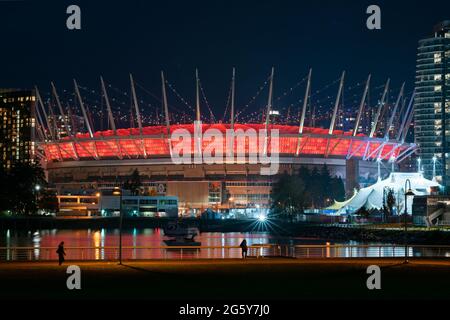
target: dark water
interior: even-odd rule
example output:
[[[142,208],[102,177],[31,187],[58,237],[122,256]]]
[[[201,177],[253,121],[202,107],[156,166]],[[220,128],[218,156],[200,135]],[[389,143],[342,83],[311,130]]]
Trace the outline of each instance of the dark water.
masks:
[[[314,248],[310,249],[292,247],[296,245],[324,245],[328,243],[326,239],[275,236],[267,232],[261,232],[243,233],[239,232],[223,233],[205,232],[198,235],[195,240],[201,243],[202,249],[165,249],[166,245],[163,240],[168,239],[161,228],[136,228],[124,230],[123,235],[123,259],[168,259],[191,258],[236,258],[241,256],[240,248],[226,248],[239,245],[243,239],[246,239],[249,246],[256,245],[271,245],[270,248],[259,249],[255,248],[250,249],[249,255],[277,255],[281,254],[299,257],[366,257],[370,256],[391,257],[397,257],[404,256],[405,250],[403,246],[379,243],[373,244],[374,248]],[[119,229],[105,229],[61,230],[56,229],[34,230],[10,230],[0,230],[0,261],[11,260],[37,260],[56,259],[56,248],[61,241],[65,242],[68,260],[73,259],[113,260],[118,258]],[[409,247],[408,256],[450,256],[450,248],[418,248]],[[364,244],[354,241],[340,241],[327,244],[353,245]]]
[[[100,247],[117,246],[119,242],[119,229],[100,229],[66,230],[51,229],[43,230],[0,230],[0,247],[55,247],[63,240],[68,247]],[[249,245],[258,244],[279,244],[283,245],[308,244],[326,244],[326,240],[295,237],[286,237],[274,236],[267,232],[257,232],[247,233],[235,232],[225,233],[205,232],[198,235],[195,240],[201,242],[201,246],[238,246],[245,237]],[[123,230],[123,246],[143,246],[152,247],[165,246],[164,239],[168,239],[164,234],[163,229],[153,228],[136,228]]]
[[[118,257],[119,229],[105,229],[61,230],[56,229],[34,230],[10,230],[0,230],[0,260],[23,260],[56,259],[55,249],[61,241],[64,241],[69,259],[114,259]],[[124,258],[136,259],[193,258],[227,258],[240,257],[241,253],[239,248],[222,248],[224,247],[239,246],[242,240],[246,239],[249,246],[258,245],[290,246],[300,244],[326,244],[325,240],[294,237],[284,237],[274,236],[267,232],[242,233],[238,232],[226,233],[216,233],[208,232],[200,234],[194,239],[204,247],[218,247],[216,248],[203,248],[199,250],[187,249],[182,251],[174,249],[165,250],[161,248],[166,246],[163,240],[168,239],[161,228],[135,228],[124,230],[122,240],[124,249],[123,254]],[[261,249],[260,254],[274,254],[274,249]],[[251,249],[249,254],[256,255],[258,249]],[[29,249],[16,249],[20,247]]]

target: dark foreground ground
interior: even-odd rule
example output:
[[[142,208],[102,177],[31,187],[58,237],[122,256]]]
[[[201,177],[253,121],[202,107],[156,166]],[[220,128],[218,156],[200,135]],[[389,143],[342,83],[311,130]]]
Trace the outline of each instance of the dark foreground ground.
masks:
[[[70,262],[61,267],[54,263],[0,263],[0,300],[17,299],[130,299],[175,300],[190,301],[198,299],[205,300],[249,300],[261,302],[265,300],[336,299],[450,299],[450,260],[416,260],[404,266],[399,259],[317,260],[271,259],[249,259],[245,261],[239,260],[216,260],[127,262],[121,266],[116,263],[94,262]],[[66,267],[70,264],[79,265],[82,271],[81,290],[67,290],[66,285]],[[368,266],[374,264],[381,266],[381,290],[368,290],[366,286],[367,275],[366,270]]]

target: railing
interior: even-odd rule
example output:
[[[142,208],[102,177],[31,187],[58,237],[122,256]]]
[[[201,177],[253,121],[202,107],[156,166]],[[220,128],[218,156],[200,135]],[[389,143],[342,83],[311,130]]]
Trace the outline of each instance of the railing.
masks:
[[[123,260],[175,259],[218,259],[241,258],[242,252],[240,246],[171,246],[149,247],[130,247],[124,246],[122,249],[122,256]],[[0,247],[0,261],[32,261],[55,260],[59,259],[55,247]],[[119,256],[119,247],[65,247],[66,254],[65,260],[98,260],[109,261],[118,260]],[[248,247],[248,256],[259,258],[266,256],[273,255],[276,248],[271,245],[253,245]]]
[[[295,258],[388,258],[405,257],[405,245],[297,245],[293,246],[290,246],[285,253],[285,255]],[[407,257],[422,257],[445,258],[450,258],[450,246],[415,245],[407,245]]]
[[[270,257],[282,257],[302,259],[353,258],[398,258],[405,257],[405,245],[270,245],[253,245],[248,247],[248,256],[257,258]],[[172,260],[193,259],[220,259],[241,258],[241,248],[237,246],[162,246],[158,247],[122,247],[122,256],[124,260],[135,260],[168,259]],[[0,247],[0,261],[45,261],[58,259],[55,247]],[[89,260],[112,261],[119,259],[119,247],[66,247],[66,260]],[[450,258],[450,246],[410,245],[408,249],[408,257]]]

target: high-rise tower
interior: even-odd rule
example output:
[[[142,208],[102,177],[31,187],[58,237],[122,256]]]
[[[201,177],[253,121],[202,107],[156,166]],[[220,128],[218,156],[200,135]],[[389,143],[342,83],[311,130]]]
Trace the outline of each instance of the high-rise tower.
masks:
[[[446,187],[450,185],[450,63],[450,19],[435,26],[433,36],[419,41],[416,70],[416,95],[414,108],[415,136],[415,140],[419,147],[419,155],[421,159],[421,168],[427,178],[431,178],[435,175],[437,180]]]

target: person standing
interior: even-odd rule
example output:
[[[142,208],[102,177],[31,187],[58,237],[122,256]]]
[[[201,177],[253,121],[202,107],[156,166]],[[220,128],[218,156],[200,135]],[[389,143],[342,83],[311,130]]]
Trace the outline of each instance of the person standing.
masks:
[[[242,251],[242,258],[245,259],[247,258],[247,254],[248,248],[246,239],[245,239],[241,242],[240,246]]]
[[[64,248],[64,241],[62,241],[58,246],[58,248],[56,252],[58,254],[59,262],[60,267],[65,260],[64,256],[66,255]]]

